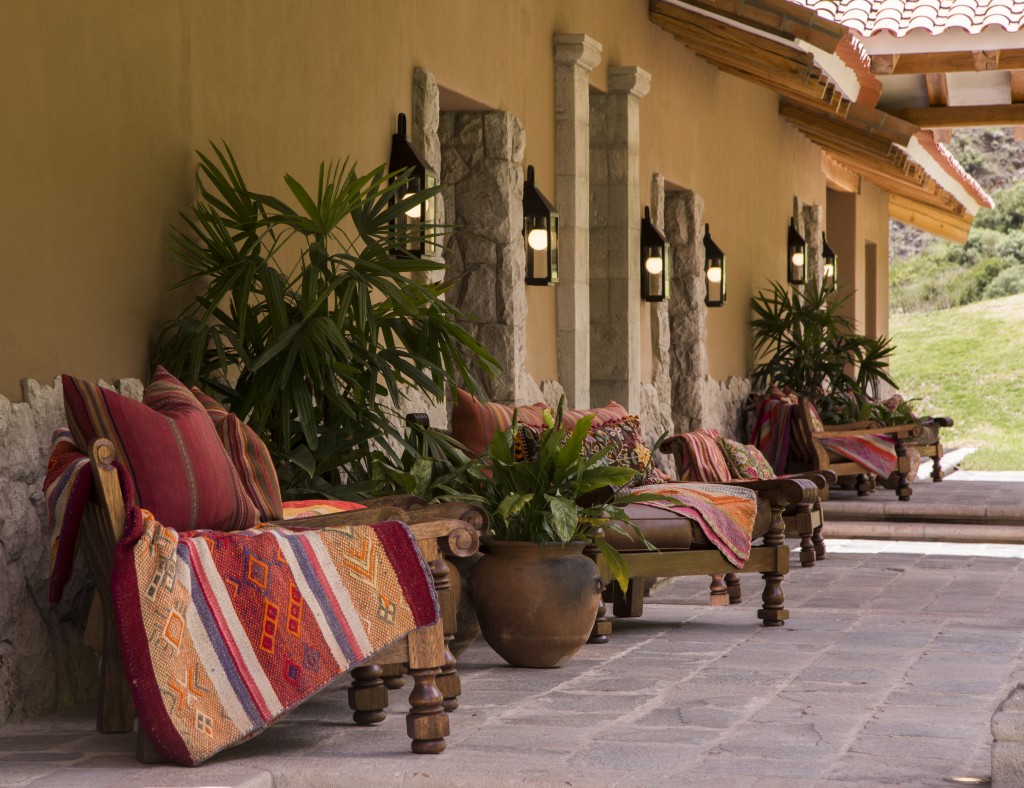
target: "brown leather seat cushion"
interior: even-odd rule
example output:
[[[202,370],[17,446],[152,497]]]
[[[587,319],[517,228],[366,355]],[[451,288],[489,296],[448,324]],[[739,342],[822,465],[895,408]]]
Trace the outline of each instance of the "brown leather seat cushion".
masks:
[[[633,524],[638,526],[648,541],[661,550],[682,550],[713,549],[714,545],[708,540],[699,526],[688,518],[660,508],[639,504],[628,504],[625,509]],[[631,529],[627,526],[627,536],[606,529],[605,539],[620,552],[633,552],[646,550],[631,535]],[[758,506],[751,540],[756,540],[768,532],[771,520],[771,508],[766,500],[758,498]]]

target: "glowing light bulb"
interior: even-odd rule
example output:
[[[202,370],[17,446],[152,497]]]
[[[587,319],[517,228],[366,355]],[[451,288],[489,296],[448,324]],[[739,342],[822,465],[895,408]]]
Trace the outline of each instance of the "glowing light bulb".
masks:
[[[662,257],[652,256],[645,259],[645,270],[652,275],[658,275],[662,273],[663,269],[663,261]]]
[[[420,219],[422,216],[422,211],[423,207],[422,202],[413,206],[405,211],[406,216],[413,219]],[[408,199],[413,197],[416,193],[410,192],[405,195],[403,199]]]
[[[546,229],[540,228],[535,228],[530,230],[527,236],[527,242],[531,249],[538,251],[546,250],[548,246],[548,239]]]
[[[824,267],[824,277],[830,279],[834,277],[834,265],[831,263],[826,263]]]
[[[722,280],[722,270],[720,266],[714,266],[707,269],[706,275],[709,282],[719,284]]]
[[[802,267],[804,264],[804,254],[801,252],[797,252],[792,255],[791,261],[793,266],[798,267]]]

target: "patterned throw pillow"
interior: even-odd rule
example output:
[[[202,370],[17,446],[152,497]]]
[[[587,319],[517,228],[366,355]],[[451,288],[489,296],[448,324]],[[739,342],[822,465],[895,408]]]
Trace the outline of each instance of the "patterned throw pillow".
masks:
[[[718,430],[701,428],[696,431],[677,436],[683,442],[682,461],[683,468],[678,469],[681,481],[718,482],[728,481],[731,477],[729,469],[716,441],[719,436]]]
[[[761,452],[753,445],[745,445],[731,439],[719,436],[717,443],[726,462],[732,477],[738,479],[770,479],[775,477],[774,469]]]
[[[617,420],[598,425],[591,424],[581,452],[584,457],[591,457],[607,449],[608,453],[599,464],[611,467],[625,467],[642,472],[629,483],[630,487],[664,482],[654,463],[651,452],[644,441],[638,416],[627,416]],[[516,434],[513,445],[515,460],[520,461],[531,459],[537,455],[544,428],[525,425]]]
[[[203,407],[184,384],[159,367],[140,402],[67,375],[62,376],[65,406],[70,429],[79,448],[85,450],[95,438],[107,438],[114,444],[118,461],[124,464],[133,483],[136,502],[150,511],[164,525],[178,531],[205,529],[228,531],[252,527],[259,520],[259,512],[242,487],[229,457]]]
[[[496,433],[508,429],[512,422],[513,412],[518,410],[518,422],[524,426],[543,427],[542,413],[548,406],[543,403],[515,407],[492,402],[484,402],[466,391],[458,389],[451,419],[451,435],[463,444],[472,455],[477,456],[485,452]],[[571,429],[585,415],[594,414],[592,426],[623,418],[628,415],[624,408],[611,400],[604,408],[571,410],[563,410],[563,425]]]
[[[222,443],[227,450],[243,488],[259,510],[262,521],[281,520],[284,515],[279,483],[272,458],[265,444],[255,432],[235,415],[227,411],[220,403],[194,386],[190,391],[204,407],[215,427]]]
[[[818,433],[824,431],[824,424],[816,407],[808,400],[804,400],[806,409],[807,418],[812,432]]]

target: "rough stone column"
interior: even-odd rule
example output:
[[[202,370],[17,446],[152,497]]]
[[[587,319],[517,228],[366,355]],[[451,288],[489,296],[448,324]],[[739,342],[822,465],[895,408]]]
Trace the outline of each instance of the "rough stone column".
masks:
[[[650,74],[637,66],[608,68],[608,95],[591,97],[591,280],[590,289],[591,331],[591,400],[598,405],[614,398],[633,413],[640,408],[640,348],[639,263],[640,247],[639,102],[650,90]]]
[[[445,249],[446,278],[459,279],[448,300],[475,320],[465,327],[491,351],[504,371],[491,381],[481,380],[490,399],[503,402],[536,402],[540,391],[525,369],[525,325],[526,317],[525,252],[522,234],[523,157],[526,138],[521,123],[507,112],[442,112],[440,128],[442,159],[442,175],[450,196],[448,207],[450,224],[456,227]]]
[[[601,60],[601,44],[584,34],[554,35],[556,129],[555,133],[556,203],[559,215],[559,282],[556,289],[557,309],[557,348],[559,377],[571,407],[585,408],[590,406],[590,307],[589,284],[590,208],[590,108],[589,73]]]
[[[677,431],[687,432],[705,426],[704,382],[708,375],[706,340],[707,307],[704,303],[703,197],[690,190],[672,191],[665,197],[665,231],[672,248],[671,296],[668,302],[670,333],[670,361],[672,420]]]
[[[413,73],[412,108],[410,128],[410,143],[423,154],[424,159],[441,178],[441,150],[439,134],[440,106],[438,85],[435,76],[417,66]],[[407,412],[425,412],[429,416],[431,425],[443,428],[448,426],[447,409],[444,399],[438,400],[431,399],[415,386],[403,386],[402,391],[404,398],[403,409]],[[435,216],[438,226],[445,223],[445,196],[443,192],[435,198]],[[428,272],[410,274],[427,283],[443,281],[445,275],[443,270]],[[435,253],[429,257],[443,263],[444,235],[439,235],[435,240]],[[400,417],[405,414],[395,414]]]
[[[653,381],[641,383],[641,403],[640,415],[645,437],[651,444],[664,432],[673,434],[672,403],[669,310],[669,300],[651,303],[649,311],[653,368]],[[664,228],[665,185],[663,176],[659,173],[652,175],[650,205],[652,221],[660,230]],[[674,459],[655,450],[654,455],[656,464],[675,477]]]

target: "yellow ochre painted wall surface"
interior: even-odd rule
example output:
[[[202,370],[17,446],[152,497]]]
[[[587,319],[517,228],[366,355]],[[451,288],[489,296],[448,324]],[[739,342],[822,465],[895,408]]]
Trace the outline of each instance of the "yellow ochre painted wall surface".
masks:
[[[168,288],[183,275],[167,252],[167,229],[194,196],[195,149],[223,140],[231,146],[252,189],[282,193],[284,172],[311,183],[323,159],[350,157],[368,169],[387,159],[396,113],[411,113],[412,71],[417,65],[433,73],[442,86],[518,117],[528,134],[525,161],[536,168],[538,187],[554,199],[554,77],[552,35],[585,32],[603,45],[602,62],[590,75],[593,88],[606,89],[608,66],[638,66],[652,73],[651,91],[640,103],[640,206],[649,203],[651,174],[702,195],[716,241],[729,255],[729,304],[708,314],[709,369],[714,378],[746,374],[751,362],[747,328],[750,294],[768,280],[784,277],[784,234],[794,198],[824,205],[825,189],[817,148],[779,118],[775,93],[719,72],[649,21],[646,0],[389,0],[293,0],[285,3],[167,0],[156,3],[56,0],[46,3],[5,3],[0,47],[0,394],[19,400],[21,378],[51,379],[62,371],[89,378],[146,377],[152,343],[163,321],[177,313],[185,295]],[[527,366],[536,380],[557,378],[555,290],[528,288]],[[645,329],[645,378],[650,378],[650,337]],[[885,232],[873,236],[884,266]],[[871,210],[863,229],[876,232],[876,210]]]

